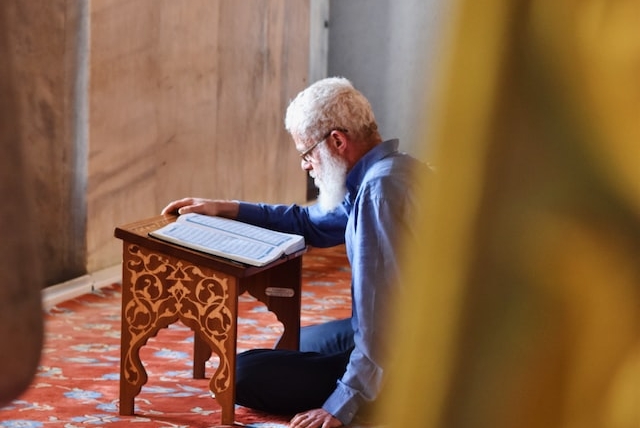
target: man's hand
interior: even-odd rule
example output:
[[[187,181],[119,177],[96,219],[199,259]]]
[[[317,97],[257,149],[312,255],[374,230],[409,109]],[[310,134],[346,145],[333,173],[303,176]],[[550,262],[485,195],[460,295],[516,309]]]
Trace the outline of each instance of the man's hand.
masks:
[[[239,206],[238,202],[225,200],[215,200],[199,198],[191,198],[191,197],[173,201],[166,206],[162,211],[161,214],[176,214],[198,213],[212,216],[216,215],[234,219],[237,217]]]
[[[325,410],[320,408],[321,409],[315,409],[300,413],[293,417],[289,425],[290,428],[335,428],[343,426],[339,420]]]

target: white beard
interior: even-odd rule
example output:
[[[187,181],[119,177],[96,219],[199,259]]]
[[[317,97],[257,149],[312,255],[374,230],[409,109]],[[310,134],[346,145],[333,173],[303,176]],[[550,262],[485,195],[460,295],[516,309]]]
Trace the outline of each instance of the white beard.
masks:
[[[321,172],[320,176],[316,175],[312,169],[311,175],[314,180],[314,184],[319,190],[318,203],[324,212],[330,212],[336,209],[343,201],[347,193],[346,183],[347,171],[347,165],[344,160],[331,154],[328,150],[321,150],[318,152],[321,164]]]

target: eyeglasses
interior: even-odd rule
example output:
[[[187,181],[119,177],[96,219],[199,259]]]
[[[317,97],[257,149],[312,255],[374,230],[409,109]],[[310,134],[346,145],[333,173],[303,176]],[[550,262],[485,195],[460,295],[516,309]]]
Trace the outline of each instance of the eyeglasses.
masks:
[[[318,145],[327,140],[327,139],[331,134],[332,132],[337,130],[345,133],[348,131],[345,129],[340,128],[336,128],[331,130],[326,134],[325,134],[323,138],[315,143],[313,145],[302,152],[299,153],[299,154],[301,158],[304,162],[309,163],[312,161],[311,156],[310,158],[311,153]]]

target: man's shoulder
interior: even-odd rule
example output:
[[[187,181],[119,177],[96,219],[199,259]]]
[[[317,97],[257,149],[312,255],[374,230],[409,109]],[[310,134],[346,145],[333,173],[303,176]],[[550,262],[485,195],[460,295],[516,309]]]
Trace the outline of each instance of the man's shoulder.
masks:
[[[428,170],[428,165],[409,154],[401,152],[397,152],[379,159],[376,163],[372,164],[365,175],[369,178],[380,177],[409,177],[415,174],[419,174]]]

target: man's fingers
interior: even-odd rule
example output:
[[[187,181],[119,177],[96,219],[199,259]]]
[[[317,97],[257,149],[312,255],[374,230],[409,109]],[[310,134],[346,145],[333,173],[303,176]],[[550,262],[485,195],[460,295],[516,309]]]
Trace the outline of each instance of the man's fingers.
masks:
[[[195,212],[199,212],[194,208],[198,206],[191,205],[189,206],[185,206],[178,209],[177,212],[179,215]]]
[[[193,204],[194,200],[193,198],[184,198],[179,200],[175,200],[169,203],[161,212],[161,214],[168,214],[179,213],[179,210],[184,207]]]

